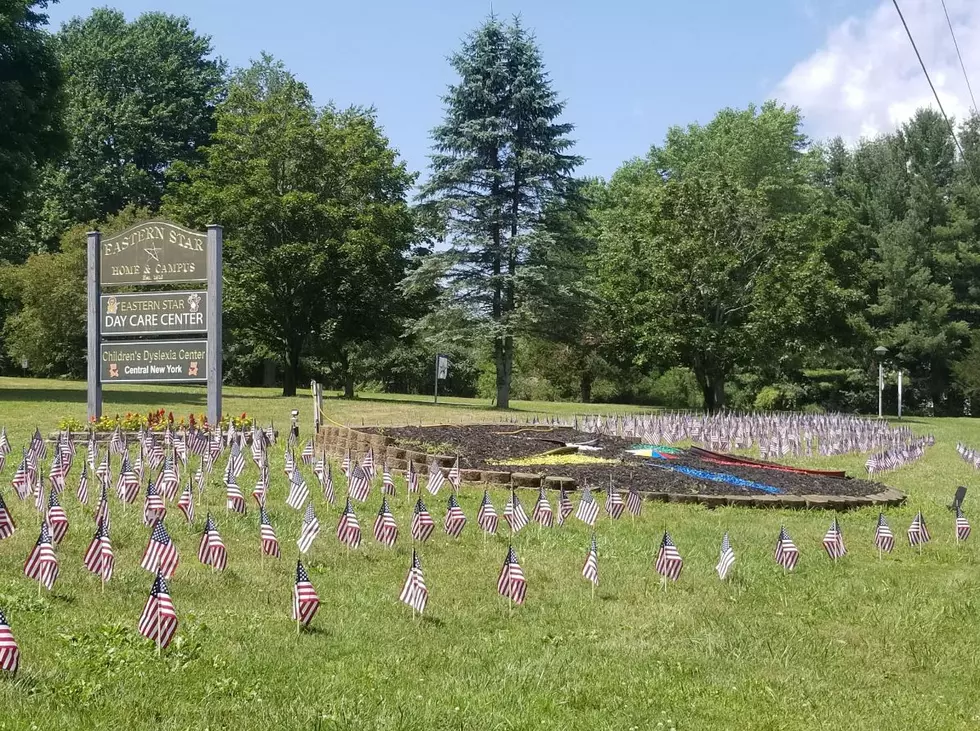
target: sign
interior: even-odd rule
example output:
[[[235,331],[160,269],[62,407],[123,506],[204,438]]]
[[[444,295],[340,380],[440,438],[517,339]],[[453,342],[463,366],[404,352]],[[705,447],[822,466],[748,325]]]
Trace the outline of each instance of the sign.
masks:
[[[437,357],[437,379],[443,380],[447,379],[449,363],[448,356],[439,354]]]
[[[207,280],[207,234],[193,231],[165,221],[148,221],[136,225],[117,235],[100,240],[100,285],[125,285],[167,282],[202,282]]]
[[[100,302],[101,332],[103,336],[207,333],[208,325],[206,316],[208,294],[206,290],[195,291],[184,291],[102,295]]]
[[[100,379],[102,383],[121,382],[194,382],[207,380],[208,347],[206,339],[193,340],[139,341],[109,342],[100,344]]]

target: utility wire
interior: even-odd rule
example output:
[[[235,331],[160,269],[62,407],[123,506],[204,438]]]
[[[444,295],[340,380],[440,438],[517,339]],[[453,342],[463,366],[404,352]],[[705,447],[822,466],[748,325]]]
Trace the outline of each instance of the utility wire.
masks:
[[[894,6],[902,23],[914,51],[942,115],[946,122],[947,126],[961,157],[966,164],[966,167],[975,186],[980,190],[980,184],[974,174],[971,166],[967,160],[965,154],[951,122],[945,111],[938,94],[929,74],[902,12],[897,0],[892,0]]]
[[[945,0],[941,0],[947,22],[961,68],[970,96],[974,113],[977,113],[977,105],[964,63],[963,61],[955,34],[946,5]]]

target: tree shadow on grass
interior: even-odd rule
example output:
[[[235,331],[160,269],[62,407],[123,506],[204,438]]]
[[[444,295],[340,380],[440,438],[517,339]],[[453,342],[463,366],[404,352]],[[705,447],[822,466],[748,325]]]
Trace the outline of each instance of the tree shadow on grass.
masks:
[[[110,412],[114,404],[132,404],[136,403],[162,406],[169,404],[204,405],[207,399],[206,391],[202,390],[200,394],[186,393],[171,391],[149,391],[103,392],[104,411]],[[0,390],[0,402],[11,401],[48,402],[71,404],[84,404],[87,400],[86,390],[76,389],[37,389],[5,388]]]
[[[353,399],[346,399],[341,396],[325,396],[324,400],[354,404],[361,403],[384,404],[403,404],[415,406],[435,406],[441,408],[453,408],[463,410],[479,410],[491,412],[496,411],[502,413],[518,411],[513,409],[499,410],[485,403],[468,403],[464,404],[439,401],[436,405],[430,401],[409,398],[365,396],[358,396]]]

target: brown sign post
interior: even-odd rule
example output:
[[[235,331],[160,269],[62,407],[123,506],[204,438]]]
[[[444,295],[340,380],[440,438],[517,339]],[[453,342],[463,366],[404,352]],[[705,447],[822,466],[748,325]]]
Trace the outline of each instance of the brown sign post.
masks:
[[[102,384],[109,382],[207,382],[208,399],[207,416],[213,425],[221,418],[221,371],[222,227],[211,224],[206,232],[196,232],[164,220],[145,221],[104,240],[98,231],[88,233],[88,416],[100,417],[102,413]],[[163,292],[103,292],[102,287],[143,287],[157,284],[206,282],[206,289]],[[176,340],[158,336],[206,334],[204,339]],[[102,340],[116,336],[141,336],[140,340],[123,341]]]

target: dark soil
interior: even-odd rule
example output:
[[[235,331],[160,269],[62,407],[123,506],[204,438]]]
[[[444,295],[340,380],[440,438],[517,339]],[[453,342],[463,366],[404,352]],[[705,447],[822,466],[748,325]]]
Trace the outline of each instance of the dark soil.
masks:
[[[574,478],[578,484],[604,488],[611,479],[618,488],[677,494],[740,494],[760,496],[767,493],[759,489],[704,479],[665,468],[679,465],[715,473],[721,473],[778,488],[781,494],[800,495],[838,495],[861,496],[881,492],[882,484],[867,480],[802,474],[758,467],[719,465],[707,462],[685,452],[670,460],[649,460],[624,453],[637,440],[583,433],[570,428],[528,427],[501,425],[446,426],[385,428],[373,430],[395,439],[399,445],[418,451],[459,456],[463,468],[542,474]],[[530,457],[559,447],[566,442],[590,442],[602,449],[588,452],[590,456],[617,460],[617,464],[577,465],[496,465],[488,462]]]

